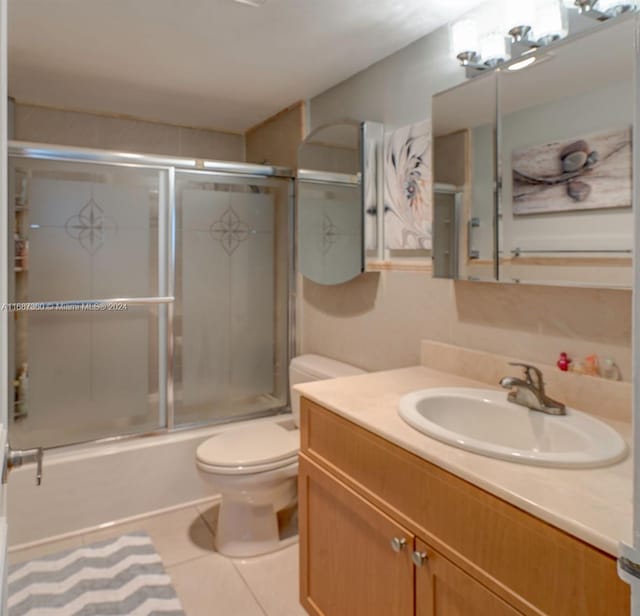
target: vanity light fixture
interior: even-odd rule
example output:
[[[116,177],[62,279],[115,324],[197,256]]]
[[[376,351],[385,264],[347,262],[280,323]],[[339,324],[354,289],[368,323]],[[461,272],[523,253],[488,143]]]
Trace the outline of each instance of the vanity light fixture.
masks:
[[[450,30],[450,36],[453,54],[460,62],[461,66],[466,66],[475,65],[479,59],[479,41],[477,25],[475,21],[470,19],[464,19],[452,24]]]
[[[500,32],[494,31],[484,36],[480,42],[480,56],[485,66],[492,68],[510,59],[510,53],[507,46],[506,37]]]
[[[478,28],[476,22],[470,19],[465,19],[452,24],[450,31],[453,55],[457,58],[460,64],[472,72],[479,71],[494,67],[510,58],[510,54],[505,36],[497,30],[483,36],[481,40],[478,35]]]
[[[583,13],[593,16],[600,20],[613,18],[621,14],[638,8],[638,2],[635,0],[598,0],[594,3],[587,0],[576,0],[576,3]],[[592,5],[589,10],[583,11],[582,8],[585,3]],[[593,5],[595,4],[595,12]]]
[[[532,26],[535,22],[536,8],[536,0],[521,0],[518,2],[508,2],[506,6],[506,24],[508,28],[508,33],[513,43],[520,44],[531,44],[533,35]]]
[[[503,23],[496,26],[495,12],[496,6],[492,7],[494,13],[490,18],[487,14],[477,13],[478,19],[468,15],[450,26],[450,36],[453,55],[466,70],[468,78],[474,76],[512,58],[517,58],[566,37],[569,31],[568,22],[568,7],[577,8],[580,13],[600,21],[604,21],[639,8],[640,0],[494,0],[501,16],[499,21]],[[534,63],[528,57],[526,61],[515,63],[510,70],[518,70]],[[486,27],[481,28],[480,19],[486,23]]]
[[[568,18],[567,9],[562,0],[539,0],[536,7],[535,21],[533,27],[538,44],[544,46],[565,37],[568,33]]]
[[[621,14],[638,8],[638,2],[634,0],[575,0],[575,5],[579,10],[581,14],[599,21],[605,21]]]

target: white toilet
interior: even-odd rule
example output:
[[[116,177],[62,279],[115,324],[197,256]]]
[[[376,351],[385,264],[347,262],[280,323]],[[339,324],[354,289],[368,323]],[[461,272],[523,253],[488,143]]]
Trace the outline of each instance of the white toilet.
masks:
[[[284,415],[281,421],[267,422],[237,427],[210,438],[199,446],[196,453],[196,463],[202,477],[222,496],[216,532],[216,548],[220,553],[233,557],[249,557],[277,550],[292,542],[280,540],[277,513],[295,504],[297,497],[298,454],[300,441],[299,428],[300,396],[291,391],[293,422]],[[303,355],[292,359],[290,366],[290,387],[298,383],[361,374],[365,372],[350,365],[317,355]]]

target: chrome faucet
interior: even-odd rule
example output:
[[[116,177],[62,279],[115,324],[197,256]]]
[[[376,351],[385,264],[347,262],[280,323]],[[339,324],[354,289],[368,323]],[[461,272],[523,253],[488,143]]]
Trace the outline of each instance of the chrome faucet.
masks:
[[[510,363],[510,365],[522,367],[524,371],[524,379],[508,376],[501,379],[500,384],[503,388],[512,390],[508,395],[508,400],[513,403],[526,407],[532,410],[554,415],[566,415],[566,409],[564,404],[553,399],[546,395],[544,385],[542,372],[534,366],[522,363]]]

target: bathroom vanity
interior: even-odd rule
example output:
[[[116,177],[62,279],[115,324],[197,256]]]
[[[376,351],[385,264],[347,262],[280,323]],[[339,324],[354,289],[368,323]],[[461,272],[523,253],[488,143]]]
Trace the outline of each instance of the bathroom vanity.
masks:
[[[309,614],[329,616],[476,616],[549,615],[612,616],[629,614],[630,588],[618,578],[616,568],[616,543],[630,533],[630,460],[607,468],[574,470],[533,467],[487,458],[447,446],[414,431],[398,417],[397,402],[404,393],[422,387],[451,386],[478,386],[478,382],[420,367],[301,386],[301,447],[299,479],[301,560],[300,565],[301,602]]]

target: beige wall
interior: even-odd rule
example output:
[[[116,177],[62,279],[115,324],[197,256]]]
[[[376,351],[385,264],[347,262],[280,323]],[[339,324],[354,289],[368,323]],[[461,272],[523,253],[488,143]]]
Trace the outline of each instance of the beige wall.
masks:
[[[246,161],[255,163],[277,165],[295,168],[297,164],[297,152],[299,144],[305,133],[305,104],[300,102],[282,111],[256,126],[250,129],[245,133],[246,153]]]
[[[426,338],[553,365],[562,350],[577,358],[593,353],[616,359],[626,380],[631,378],[631,292],[622,291],[461,282],[432,279],[429,273],[391,271],[363,275],[346,284],[326,287],[301,279],[299,287],[299,348],[301,352],[320,353],[373,370],[418,364],[420,340]],[[390,128],[417,122],[430,116],[432,94],[462,81],[464,74],[449,56],[446,28],[440,29],[310,101],[311,128],[345,118],[380,121]]]
[[[427,272],[383,272],[365,274],[346,284],[326,287],[305,280],[301,285],[300,352],[313,352],[340,359],[370,370],[375,370],[419,364],[420,339],[430,339],[553,365],[562,350],[577,358],[596,352],[602,357],[615,357],[626,380],[630,379],[631,292],[618,291],[433,280]]]
[[[20,140],[54,144],[155,154],[238,161],[244,161],[244,140],[243,135],[205,129],[191,128],[125,118],[49,108],[17,103],[15,109],[14,139]]]

